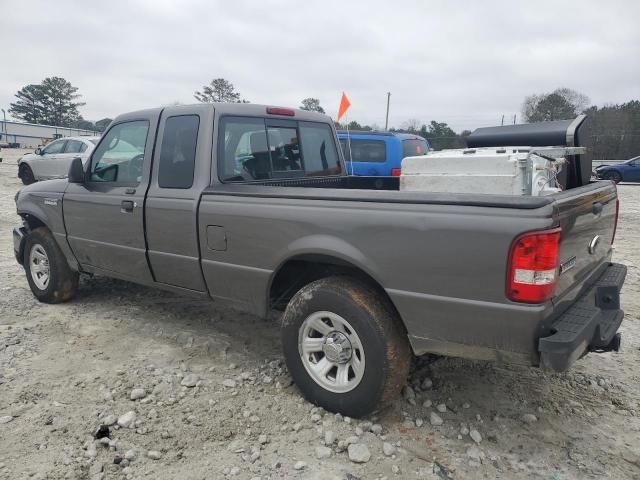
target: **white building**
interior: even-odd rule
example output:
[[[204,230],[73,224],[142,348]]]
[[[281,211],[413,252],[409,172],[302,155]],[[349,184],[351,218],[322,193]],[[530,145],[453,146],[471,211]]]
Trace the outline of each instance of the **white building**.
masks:
[[[43,125],[10,121],[4,121],[0,118],[0,145],[8,145],[17,144],[16,146],[20,148],[35,148],[57,138],[72,136],[96,136],[101,134],[97,131],[55,126]]]

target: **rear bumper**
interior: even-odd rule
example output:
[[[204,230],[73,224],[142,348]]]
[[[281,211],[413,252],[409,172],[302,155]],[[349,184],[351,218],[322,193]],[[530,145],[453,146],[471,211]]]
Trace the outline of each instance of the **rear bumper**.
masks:
[[[601,352],[619,349],[619,338],[616,334],[625,313],[620,309],[619,294],[626,276],[627,269],[624,265],[611,263],[589,290],[584,293],[571,307],[554,322],[552,329],[554,333],[550,336],[539,339],[538,346],[541,367],[547,370],[559,372],[566,371],[573,362],[588,352],[593,351]]]
[[[20,265],[23,265],[24,251],[24,246],[27,233],[26,229],[23,227],[15,227],[13,230],[13,237],[14,251],[15,257],[17,261]]]

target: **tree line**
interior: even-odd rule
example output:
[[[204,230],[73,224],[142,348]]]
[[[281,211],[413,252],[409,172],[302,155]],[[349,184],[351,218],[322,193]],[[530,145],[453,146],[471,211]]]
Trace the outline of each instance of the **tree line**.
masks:
[[[60,77],[48,77],[38,84],[29,84],[20,89],[15,95],[16,101],[10,104],[9,113],[15,118],[29,123],[76,128],[103,132],[110,122],[111,118],[104,118],[94,123],[84,119],[78,109],[86,104],[77,100],[82,96],[77,93],[78,89],[65,79]]]
[[[640,154],[640,100],[632,100],[622,104],[598,106],[592,105],[586,95],[568,88],[559,88],[551,92],[526,96],[522,105],[522,117],[526,123],[571,119],[584,112],[592,119],[592,147],[594,159],[626,159]],[[15,94],[16,101],[10,104],[9,113],[15,118],[26,122],[47,125],[53,125],[98,131],[102,132],[111,122],[110,117],[93,122],[84,119],[78,109],[86,104],[80,101],[81,96],[78,91],[68,80],[60,77],[48,77],[38,84],[28,84]],[[471,133],[468,129],[457,133],[445,122],[431,121],[425,124],[416,119],[409,119],[399,127],[391,127],[390,132],[409,133],[426,138],[435,150],[466,147],[465,138]],[[215,78],[194,93],[194,97],[198,102],[250,103],[235,88],[231,82],[223,78]],[[346,124],[336,123],[336,128],[363,131],[382,130],[378,125],[361,124],[355,119]],[[310,97],[301,100],[300,109],[325,113],[318,98]]]

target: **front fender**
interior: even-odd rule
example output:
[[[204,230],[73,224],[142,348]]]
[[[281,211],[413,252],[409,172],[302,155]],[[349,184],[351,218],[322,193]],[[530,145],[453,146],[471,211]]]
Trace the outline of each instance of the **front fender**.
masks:
[[[22,188],[18,194],[16,200],[17,213],[24,219],[27,226],[31,229],[44,225],[50,230],[72,269],[79,270],[79,266],[68,244],[63,215],[63,195],[67,184],[67,180],[51,180],[33,184]]]

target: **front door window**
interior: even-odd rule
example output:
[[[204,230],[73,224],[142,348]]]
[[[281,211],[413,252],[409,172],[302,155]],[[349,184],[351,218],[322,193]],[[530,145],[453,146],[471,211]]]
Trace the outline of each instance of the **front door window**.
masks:
[[[91,182],[107,182],[125,186],[134,186],[139,184],[142,176],[145,149],[149,127],[149,122],[145,120],[125,122],[114,125],[105,135],[93,154],[91,164]]]

